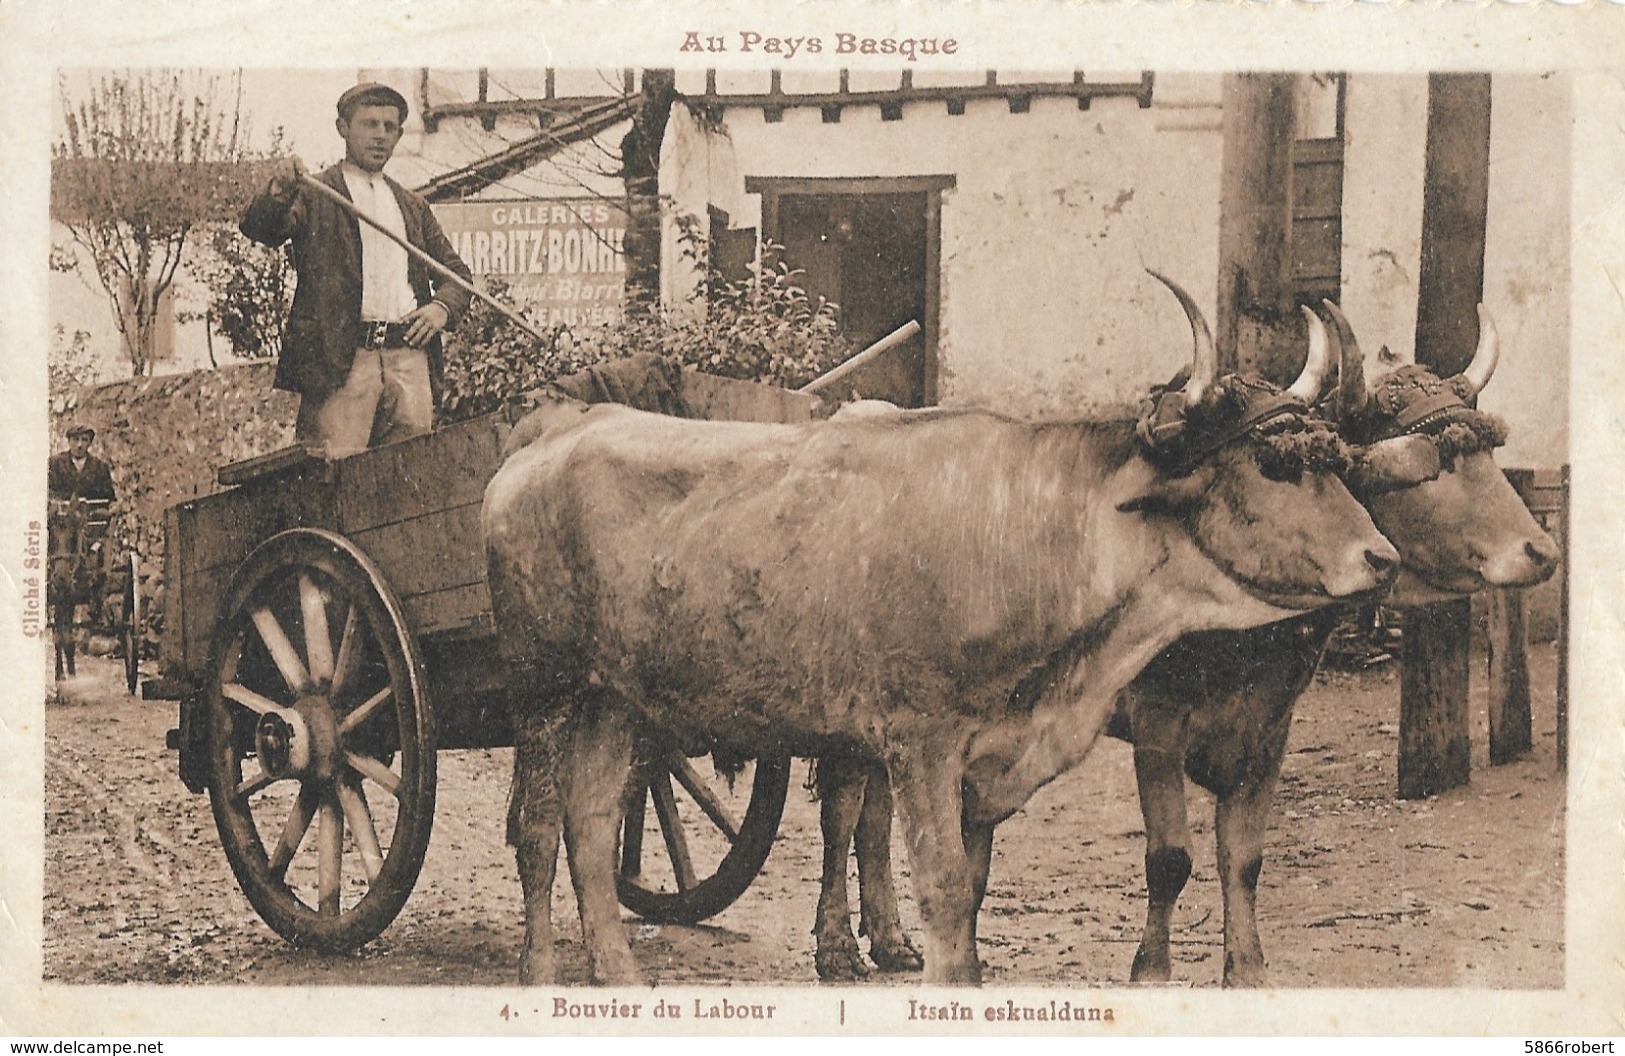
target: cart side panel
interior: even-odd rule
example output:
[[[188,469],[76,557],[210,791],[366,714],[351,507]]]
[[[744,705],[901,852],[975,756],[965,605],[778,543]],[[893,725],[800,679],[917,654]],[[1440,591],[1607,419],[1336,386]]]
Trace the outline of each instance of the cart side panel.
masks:
[[[483,579],[476,583],[413,595],[402,602],[409,623],[424,630],[425,635],[452,633],[463,636],[473,633],[488,633],[492,631],[491,604],[487,586]]]
[[[509,427],[499,415],[489,415],[451,425],[412,439],[369,450],[336,463],[338,510],[342,531],[348,535],[364,529],[419,517],[429,512],[482,502],[485,488],[499,466],[501,445]]]
[[[178,622],[180,669],[174,673],[200,680],[206,667],[212,636],[232,576],[255,548],[276,533],[295,527],[335,528],[333,477],[330,466],[319,462],[250,482],[234,489],[199,498],[172,508],[171,534],[166,543],[166,558],[176,598],[171,602]]]
[[[477,502],[368,528],[351,529],[346,535],[377,563],[406,611],[409,623],[419,637],[465,626],[491,608],[485,583],[486,564],[481,540],[480,521],[481,505]]]
[[[805,422],[825,415],[825,405],[819,397],[750,381],[731,379],[698,372],[684,374],[683,396],[693,416],[700,419],[784,423]]]
[[[362,548],[375,562],[400,599],[415,633],[420,637],[487,624],[490,609],[479,520],[485,487],[500,465],[500,448],[508,428],[501,416],[491,415],[446,427],[431,434],[370,451],[337,463],[336,512],[340,531]]]

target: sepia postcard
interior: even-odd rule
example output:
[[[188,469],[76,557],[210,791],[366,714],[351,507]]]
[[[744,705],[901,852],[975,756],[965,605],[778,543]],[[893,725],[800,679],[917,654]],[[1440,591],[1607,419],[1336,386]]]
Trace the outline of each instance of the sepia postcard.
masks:
[[[0,11],[6,85],[0,406],[0,657],[0,1031],[21,1036],[1450,1035],[1593,1039],[1625,1028],[1625,719],[1620,672],[1625,415],[1625,15],[1614,4],[1404,3],[376,3],[338,5],[19,3]]]

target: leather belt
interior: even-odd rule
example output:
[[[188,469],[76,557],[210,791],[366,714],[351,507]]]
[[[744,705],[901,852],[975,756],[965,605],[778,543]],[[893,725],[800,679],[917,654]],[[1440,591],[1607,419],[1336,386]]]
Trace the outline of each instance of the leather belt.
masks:
[[[366,349],[380,349],[409,347],[406,338],[409,324],[378,321],[364,321],[362,347]]]

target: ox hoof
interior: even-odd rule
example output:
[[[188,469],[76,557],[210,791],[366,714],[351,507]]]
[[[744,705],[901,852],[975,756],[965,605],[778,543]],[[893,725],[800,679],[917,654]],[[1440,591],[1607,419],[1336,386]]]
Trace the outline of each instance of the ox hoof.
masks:
[[[851,982],[860,981],[868,977],[869,970],[862,957],[855,939],[848,934],[840,937],[818,940],[815,956],[815,966],[819,979],[824,982]]]
[[[1163,983],[1171,981],[1171,965],[1166,955],[1154,957],[1147,954],[1144,949],[1136,951],[1131,970],[1131,982]]]
[[[556,985],[556,970],[551,958],[533,955],[527,952],[521,958],[519,973],[519,982],[521,986],[530,987]]]
[[[598,986],[639,986],[643,984],[643,980],[635,965],[617,965],[612,967],[594,968],[590,973],[590,984]]]
[[[1262,988],[1270,985],[1264,964],[1260,961],[1240,961],[1227,958],[1222,985],[1226,988]]]
[[[1254,972],[1236,972],[1226,973],[1222,984],[1224,988],[1233,989],[1266,988],[1270,986],[1269,978],[1266,972],[1261,970]]]
[[[870,958],[881,971],[888,972],[900,972],[917,971],[923,969],[923,957],[904,934],[899,933],[884,939],[871,940],[869,954]]]

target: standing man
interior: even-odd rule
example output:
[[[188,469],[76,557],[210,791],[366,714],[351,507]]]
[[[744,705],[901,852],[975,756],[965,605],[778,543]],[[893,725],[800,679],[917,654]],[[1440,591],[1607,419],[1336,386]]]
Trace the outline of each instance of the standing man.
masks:
[[[48,499],[55,501],[83,499],[113,502],[116,497],[108,463],[90,454],[89,448],[95,436],[94,428],[79,423],[67,431],[69,450],[51,457],[48,462]]]
[[[469,295],[313,188],[301,184],[308,170],[296,156],[279,162],[266,189],[249,206],[239,227],[247,237],[272,247],[289,242],[298,281],[284,336],[274,386],[301,394],[295,439],[334,458],[427,432],[432,426],[441,365],[440,331],[457,322],[467,308]],[[345,160],[314,177],[354,203],[363,213],[466,280],[471,277],[424,200],[381,172],[401,138],[408,109],[404,96],[384,84],[366,83],[348,89],[338,98],[336,128],[346,147]]]

